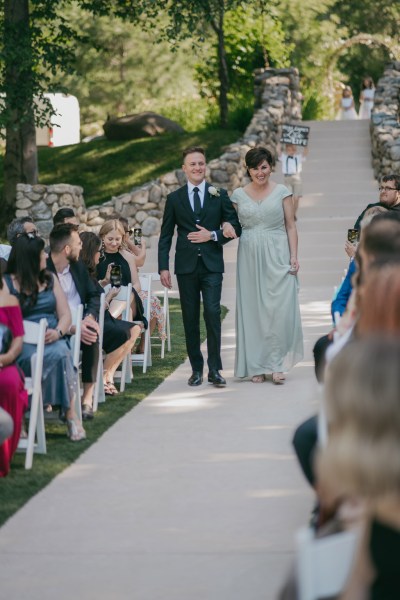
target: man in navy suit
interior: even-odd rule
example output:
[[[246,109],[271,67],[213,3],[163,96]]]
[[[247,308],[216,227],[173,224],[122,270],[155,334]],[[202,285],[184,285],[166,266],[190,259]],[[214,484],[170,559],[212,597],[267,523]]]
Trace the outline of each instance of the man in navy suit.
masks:
[[[169,268],[169,254],[176,225],[177,227],[177,238],[175,260],[175,272],[177,276],[188,355],[192,368],[192,374],[188,381],[188,385],[195,386],[202,384],[204,362],[200,347],[200,299],[202,295],[207,335],[208,365],[208,381],[216,385],[225,385],[226,381],[219,372],[222,368],[220,352],[221,348],[221,312],[220,303],[224,268],[223,255],[223,245],[233,237],[241,236],[241,228],[236,213],[226,191],[209,185],[205,180],[206,166],[205,151],[199,147],[193,147],[185,150],[183,154],[183,168],[188,180],[187,184],[168,195],[165,208],[158,249],[159,270],[162,284],[168,288],[172,288],[171,275]],[[235,233],[231,234],[221,229],[223,223],[232,224]]]

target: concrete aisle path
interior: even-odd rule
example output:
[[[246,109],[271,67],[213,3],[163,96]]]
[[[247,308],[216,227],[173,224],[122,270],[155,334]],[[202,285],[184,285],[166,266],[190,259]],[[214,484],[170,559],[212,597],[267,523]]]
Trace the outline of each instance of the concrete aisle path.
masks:
[[[301,298],[306,353],[304,361],[290,373],[284,386],[236,381],[233,377],[236,243],[225,246],[227,272],[224,283],[223,302],[231,309],[223,325],[223,358],[228,385],[224,390],[205,385],[193,390],[185,384],[191,370],[186,362],[142,403],[122,419],[70,467],[6,523],[0,531],[0,597],[9,600],[46,600],[56,598],[60,600],[273,600],[293,556],[293,534],[308,518],[314,497],[300,474],[290,444],[295,425],[316,411],[315,390],[311,351],[315,340],[330,328],[329,303],[334,285],[339,283],[347,261],[343,249],[346,231],[363,207],[378,197],[370,168],[368,122],[311,123],[311,147],[304,174],[305,194],[299,214],[301,281]],[[154,269],[154,247],[149,254],[148,270]]]

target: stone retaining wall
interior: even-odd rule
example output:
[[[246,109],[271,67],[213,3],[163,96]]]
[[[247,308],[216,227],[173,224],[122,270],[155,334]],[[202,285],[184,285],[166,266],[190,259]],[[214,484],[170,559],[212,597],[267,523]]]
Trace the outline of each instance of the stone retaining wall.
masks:
[[[389,64],[385,69],[384,73],[377,84],[371,120],[371,131],[372,161],[375,177],[379,180],[382,175],[391,173],[400,174],[400,62],[398,61]]]
[[[167,194],[184,184],[187,180],[182,170],[178,169],[155,180],[113,198],[104,204],[86,209],[81,187],[64,184],[46,186],[17,184],[17,216],[32,216],[36,223],[41,234],[47,238],[52,226],[51,218],[58,209],[65,206],[73,207],[86,229],[98,231],[102,224],[115,212],[127,218],[131,226],[140,226],[149,243],[151,236],[159,234]],[[301,95],[299,89],[299,78],[297,68],[273,69],[258,70],[255,79],[255,103],[256,111],[243,137],[237,142],[228,146],[222,156],[209,162],[207,177],[208,181],[231,192],[245,182],[246,176],[244,165],[244,156],[249,149],[261,143],[271,150],[274,155],[280,138],[281,126],[283,122],[295,122],[301,120]]]

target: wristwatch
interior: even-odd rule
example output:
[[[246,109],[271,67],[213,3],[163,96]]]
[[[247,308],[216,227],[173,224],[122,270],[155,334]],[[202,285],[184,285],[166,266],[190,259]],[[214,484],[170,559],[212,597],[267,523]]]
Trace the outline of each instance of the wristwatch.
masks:
[[[61,340],[62,336],[63,338],[63,333],[61,329],[57,328],[56,330]]]

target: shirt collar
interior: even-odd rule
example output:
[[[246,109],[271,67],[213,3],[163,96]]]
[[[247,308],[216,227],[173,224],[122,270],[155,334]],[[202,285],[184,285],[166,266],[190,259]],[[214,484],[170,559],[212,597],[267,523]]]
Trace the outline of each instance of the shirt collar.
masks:
[[[188,193],[192,195],[194,187],[197,187],[199,190],[200,194],[204,195],[206,182],[204,179],[200,184],[196,185],[195,185],[188,181]]]
[[[70,271],[70,265],[68,264],[64,269],[62,272],[58,273],[59,276],[63,276],[67,275]]]

